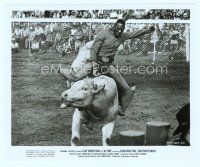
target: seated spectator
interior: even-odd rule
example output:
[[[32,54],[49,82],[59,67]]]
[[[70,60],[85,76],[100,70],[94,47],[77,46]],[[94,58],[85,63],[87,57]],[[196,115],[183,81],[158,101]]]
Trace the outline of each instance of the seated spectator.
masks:
[[[51,17],[51,13],[50,10],[45,10],[44,13],[44,18],[50,18]]]
[[[66,43],[63,43],[63,52],[62,56],[69,54],[71,50],[71,48],[68,42],[64,42]]]
[[[41,36],[40,35],[44,33],[44,31],[42,27],[42,26],[39,25],[41,24],[37,24],[35,28],[35,35],[37,38]]]
[[[78,11],[76,17],[77,18],[82,18],[83,16],[83,12],[79,10]]]
[[[120,11],[122,10],[118,10],[117,13],[117,19],[123,19],[123,12]]]
[[[184,12],[183,15],[183,19],[186,19],[184,20],[189,19],[189,12]]]
[[[46,53],[47,49],[47,47],[45,41],[41,41],[41,44],[39,50],[39,54]]]
[[[142,19],[142,14],[140,10],[135,10],[134,13],[135,18],[138,19]]]
[[[84,11],[83,12],[83,17],[81,18],[88,18],[88,11],[86,10]]]
[[[69,16],[68,11],[64,11],[62,17],[63,18],[69,18]]]
[[[110,19],[117,19],[118,15],[116,11],[115,10],[111,10],[110,17]]]
[[[99,19],[103,19],[103,14],[101,12],[99,15]]]
[[[19,51],[19,45],[16,41],[14,37],[13,39],[12,37],[11,44],[12,53],[18,53]]]
[[[76,18],[76,11],[74,10],[70,10],[70,12],[69,17],[72,18]]]
[[[34,39],[32,44],[31,47],[31,53],[33,53],[38,52],[40,47],[39,46],[39,42],[35,39]]]

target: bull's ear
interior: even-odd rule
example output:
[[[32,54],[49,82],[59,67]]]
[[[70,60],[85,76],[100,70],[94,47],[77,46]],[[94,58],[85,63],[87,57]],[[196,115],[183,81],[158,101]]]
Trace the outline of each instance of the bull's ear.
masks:
[[[92,90],[94,94],[96,94],[103,90],[104,90],[105,86],[105,84],[101,85],[98,85],[92,81],[91,83],[92,85]]]

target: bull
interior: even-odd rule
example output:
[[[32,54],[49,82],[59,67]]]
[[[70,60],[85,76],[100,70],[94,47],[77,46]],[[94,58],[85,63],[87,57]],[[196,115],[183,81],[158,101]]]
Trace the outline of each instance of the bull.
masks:
[[[80,80],[76,82],[67,90],[63,92],[61,96],[61,100],[69,107],[75,107],[75,111],[73,115],[72,122],[72,130],[71,145],[76,146],[80,139],[80,129],[84,123],[88,128],[92,127],[94,123],[99,122],[102,124],[102,145],[107,146],[109,145],[114,126],[114,123],[117,116],[118,110],[118,93],[117,86],[113,78],[103,75],[97,77],[93,78],[87,78]]]

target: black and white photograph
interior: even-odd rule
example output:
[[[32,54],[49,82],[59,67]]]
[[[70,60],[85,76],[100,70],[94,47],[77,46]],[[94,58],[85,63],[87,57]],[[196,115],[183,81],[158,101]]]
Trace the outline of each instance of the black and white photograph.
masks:
[[[180,166],[184,167],[191,166],[199,166],[198,158],[200,154],[198,126],[199,128],[199,83],[198,70],[200,58],[198,55],[199,49],[198,15],[200,4],[197,0],[188,1],[184,0],[175,2],[171,0],[160,2],[156,0],[148,1],[144,0],[131,2],[127,0],[106,1],[78,0],[65,2],[61,0],[54,1],[38,0],[27,2],[20,0],[16,3],[12,0],[3,0],[0,4],[0,16],[2,23],[0,46],[2,52],[0,62],[0,75],[2,80],[0,88],[0,149],[0,166],[10,167],[45,166],[51,167],[58,166],[95,166],[99,167],[111,165],[118,166]]]
[[[131,16],[132,11],[128,10],[121,19],[104,22],[99,21],[83,22],[76,20],[72,22],[12,22],[12,37],[11,41],[12,57],[12,146],[19,146],[108,146],[142,146],[155,145],[160,146],[167,145],[190,146],[190,109],[189,82],[190,58],[189,45],[190,23],[141,23],[135,23]]]

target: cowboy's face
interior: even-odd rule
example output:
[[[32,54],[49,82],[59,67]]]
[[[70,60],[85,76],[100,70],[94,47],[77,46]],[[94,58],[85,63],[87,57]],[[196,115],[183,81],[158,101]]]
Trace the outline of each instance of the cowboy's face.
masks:
[[[117,38],[121,36],[124,30],[125,26],[123,24],[119,23],[118,23],[114,25],[114,34],[116,38],[117,36]]]

